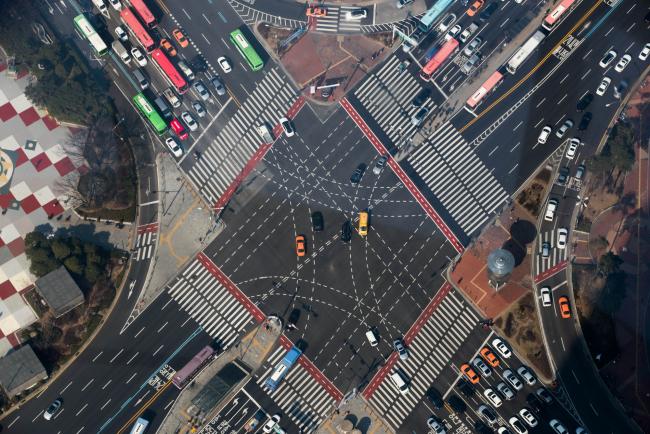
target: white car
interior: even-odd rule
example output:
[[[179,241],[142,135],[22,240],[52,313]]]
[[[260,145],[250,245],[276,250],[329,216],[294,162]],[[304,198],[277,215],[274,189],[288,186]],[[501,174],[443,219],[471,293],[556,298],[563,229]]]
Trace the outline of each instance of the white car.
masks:
[[[284,117],[279,120],[279,122],[284,132],[287,137],[291,137],[295,135],[295,131],[291,123],[288,118]]]
[[[572,160],[575,156],[578,148],[581,143],[579,139],[575,137],[569,141],[569,142],[566,153],[566,158],[570,160]]]
[[[121,6],[120,0],[109,0],[109,2],[113,8],[117,11],[120,11],[122,8],[122,4]]]
[[[560,421],[556,419],[553,419],[549,422],[549,426],[558,434],[569,434],[569,432]],[[580,431],[576,431],[577,434]]]
[[[502,401],[501,399],[492,389],[488,388],[483,393],[484,395],[488,400],[491,404],[498,408],[502,405]]]
[[[629,54],[625,54],[618,62],[615,66],[614,68],[616,72],[622,72],[626,67],[628,65],[632,58]]]
[[[131,54],[132,56],[141,67],[145,67],[147,64],[147,60],[146,58],[140,49],[134,46],[131,50]]]
[[[502,374],[503,378],[514,387],[514,389],[518,391],[522,389],[523,388],[523,384],[522,383],[511,370],[505,370]]]
[[[607,77],[604,77],[598,87],[596,91],[596,95],[603,96],[611,83],[611,78]]]
[[[443,33],[448,30],[450,25],[454,22],[456,21],[456,15],[452,13],[452,14],[447,15],[441,22],[438,27],[438,32],[439,34]]]
[[[617,52],[613,50],[609,50],[603,57],[599,63],[599,65],[603,68],[607,68],[613,61],[617,56]]]
[[[557,232],[558,235],[557,240],[557,248],[560,249],[565,249],[567,244],[568,238],[568,230],[565,228],[559,228]]]
[[[198,128],[198,124],[190,113],[186,111],[185,111],[181,113],[181,117],[191,132],[192,131],[196,131]]]
[[[545,286],[547,287],[544,287],[540,288],[540,296],[543,308],[544,307],[548,307],[552,306],[552,300],[551,291],[550,287]]]
[[[273,432],[274,429],[279,422],[281,418],[282,417],[278,414],[277,414],[273,416],[269,418],[269,419],[265,424],[262,429],[263,432],[267,434]]]
[[[224,72],[225,73],[229,73],[232,71],[232,67],[230,63],[227,58],[222,56],[217,59],[217,61],[219,65]]]
[[[361,9],[356,9],[347,11],[346,16],[346,20],[359,20],[363,19],[367,17],[367,13],[366,9],[360,8]]]
[[[546,210],[544,218],[544,220],[548,221],[552,221],[553,219],[559,203],[559,199],[551,198],[553,199],[549,199]]]
[[[50,404],[50,405],[47,409],[43,414],[44,419],[49,421],[50,420],[58,413],[61,408],[63,403],[61,398],[58,398]]]
[[[535,385],[537,380],[530,370],[524,366],[520,366],[517,371],[519,375],[523,378],[526,383],[531,386]]]
[[[515,416],[514,416],[509,419],[509,423],[514,430],[517,434],[527,434],[528,432],[524,424]]]
[[[455,26],[451,28],[447,34],[445,36],[445,40],[450,40],[455,37],[459,34],[461,33],[462,27],[458,24],[455,25]]]
[[[116,26],[115,30],[114,30],[119,40],[123,42],[127,42],[128,40],[128,36],[124,29],[120,26]]]
[[[510,350],[504,342],[499,338],[495,338],[492,342],[492,347],[504,358],[510,358],[512,354],[511,350]]]
[[[541,144],[545,144],[552,130],[552,128],[548,125],[544,127],[543,128],[538,137],[538,143]]]
[[[640,60],[645,61],[648,57],[650,54],[650,43],[646,43],[643,48],[638,57]]]
[[[183,151],[182,149],[176,140],[172,137],[168,137],[165,141],[165,143],[168,148],[174,157],[178,158],[182,156],[183,155]]]
[[[400,359],[403,360],[407,360],[408,358],[408,352],[403,343],[402,339],[395,339],[393,342],[393,346],[395,350],[398,354]]]
[[[528,409],[524,408],[519,411],[520,418],[521,417],[531,428],[538,425],[538,422],[534,415]]]
[[[446,434],[446,432],[445,425],[437,420],[435,417],[430,417],[427,421],[427,426],[436,434]]]

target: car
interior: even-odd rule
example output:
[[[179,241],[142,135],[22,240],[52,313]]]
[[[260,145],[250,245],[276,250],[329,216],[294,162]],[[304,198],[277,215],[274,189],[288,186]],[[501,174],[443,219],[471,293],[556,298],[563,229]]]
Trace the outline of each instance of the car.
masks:
[[[185,48],[189,46],[189,42],[181,29],[177,28],[172,31],[172,34],[178,43],[182,48]]]
[[[551,244],[548,242],[543,242],[541,246],[541,254],[542,258],[547,258],[550,256]]]
[[[576,110],[579,112],[583,111],[590,105],[593,100],[594,96],[592,93],[588,92],[581,97],[576,105]]]
[[[471,17],[475,15],[478,11],[478,10],[482,8],[484,4],[484,0],[477,0],[467,9],[466,14]]]
[[[627,54],[626,54],[622,56],[622,57],[617,63],[614,68],[616,72],[623,72],[623,71],[627,66],[631,60],[631,55]]]
[[[446,432],[445,425],[435,417],[434,416],[427,418],[427,426],[431,429],[433,433],[438,434],[446,434]]]
[[[462,374],[464,374],[467,379],[473,384],[475,384],[479,382],[480,378],[476,373],[471,367],[469,364],[465,363],[465,364],[461,365],[460,370]]]
[[[603,77],[603,78],[596,91],[597,96],[603,96],[611,83],[611,78],[607,77]]]
[[[437,29],[439,34],[441,34],[445,32],[456,20],[456,15],[452,13],[446,16],[439,24]]]
[[[352,228],[351,222],[348,220],[343,223],[341,229],[341,233],[340,237],[341,241],[345,242],[349,242],[351,240]]]
[[[483,393],[487,400],[493,405],[498,408],[502,405],[502,401],[501,399],[492,389],[488,388]]]
[[[512,434],[512,432],[505,427],[501,427],[497,429],[497,434]]]
[[[529,409],[525,408],[524,408],[519,411],[519,413],[520,417],[532,428],[538,425],[538,423],[537,419]]]
[[[215,89],[217,93],[217,95],[222,96],[226,94],[226,89],[225,87],[217,77],[211,77],[210,82]]]
[[[458,382],[458,387],[461,392],[467,397],[471,397],[475,394],[475,390],[473,385],[464,378],[460,378]]]
[[[174,157],[179,158],[183,155],[183,151],[182,149],[176,140],[172,137],[169,137],[165,139],[165,143],[168,148]]]
[[[650,23],[650,12],[649,12],[645,15],[644,19],[645,23]]]
[[[203,106],[200,102],[196,101],[195,100],[192,104],[193,109],[196,111],[197,115],[201,118],[205,117],[206,113],[206,112]]]
[[[396,4],[396,7],[399,9],[403,8],[406,5],[413,3],[414,0],[398,0]]]
[[[493,348],[504,358],[510,358],[512,354],[511,350],[508,347],[500,338],[495,338],[492,342],[492,348]]]
[[[540,289],[540,297],[542,304],[543,307],[550,307],[552,304],[552,298],[551,291],[550,287],[546,286],[541,288]]]
[[[603,57],[599,62],[599,66],[603,68],[607,68],[613,61],[617,56],[617,52],[614,50],[609,50]]]
[[[190,113],[184,110],[181,114],[181,118],[185,123],[188,127],[190,131],[196,131],[198,128],[198,124]]]
[[[620,99],[627,89],[628,85],[627,81],[623,80],[614,88],[614,96],[616,99]]]
[[[420,126],[426,117],[429,112],[429,108],[425,107],[421,107],[412,117],[411,120],[411,124],[416,127]]]
[[[120,26],[116,26],[114,31],[116,35],[120,41],[124,42],[128,41],[128,36],[124,29]]]
[[[543,128],[538,137],[537,143],[541,144],[545,144],[552,130],[552,128],[548,125],[544,127]]]
[[[263,432],[267,434],[273,432],[276,426],[277,425],[278,425],[281,418],[280,414],[276,414],[269,418],[269,419],[265,424],[262,429]]]
[[[524,424],[515,416],[512,416],[508,421],[511,426],[517,434],[527,434],[528,432]]]
[[[477,357],[472,360],[472,365],[477,369],[486,377],[487,377],[491,376],[492,372],[491,370],[480,357]]]
[[[456,37],[457,35],[461,33],[462,28],[459,24],[455,24],[449,31],[445,36],[445,40],[451,40],[451,39]]]
[[[200,96],[201,100],[206,101],[210,98],[210,96],[209,92],[205,86],[201,81],[197,81],[192,85],[194,89],[198,94]]]
[[[584,113],[578,126],[578,131],[583,131],[587,129],[593,117],[592,113],[591,112],[587,112],[585,113]]]
[[[487,347],[484,347],[480,352],[481,355],[488,364],[493,367],[498,367],[500,363],[500,362],[493,352]]]
[[[558,434],[569,434],[569,432],[560,421],[556,419],[551,419],[553,420],[549,421],[549,426]],[[575,432],[578,433],[578,431]]]
[[[576,434],[589,434],[589,433],[585,428],[581,427],[577,427],[575,433]],[[650,16],[650,13],[647,15]],[[646,22],[649,22],[647,19]]]
[[[454,412],[459,413],[463,413],[465,412],[467,408],[467,404],[461,398],[454,394],[448,396],[447,401],[448,404]]]
[[[162,93],[173,108],[177,108],[181,106],[181,100],[171,88],[165,88]]]
[[[517,373],[521,376],[528,385],[531,386],[535,385],[537,381],[535,377],[531,371],[525,366],[522,366],[517,369]]]
[[[184,140],[188,138],[190,136],[177,118],[173,118],[170,122],[170,127],[171,127],[173,131],[180,140]]]
[[[479,16],[480,21],[487,21],[498,8],[498,3],[496,2],[492,2],[483,10]]]
[[[311,17],[309,16],[318,17],[323,17],[327,16],[327,9],[323,7],[309,7],[306,12],[306,16]]]
[[[298,257],[304,257],[306,253],[306,246],[305,237],[302,235],[297,235],[295,239],[296,247],[296,253]]]
[[[563,319],[567,319],[571,318],[571,314],[569,302],[567,296],[563,296],[558,299],[558,302],[560,309],[561,316]]]
[[[43,414],[44,419],[49,421],[50,420],[60,411],[62,406],[63,402],[61,398],[57,398],[50,404]]]
[[[367,10],[362,8],[361,8],[356,9],[347,11],[345,16],[347,21],[348,20],[361,20],[367,17]]]
[[[171,57],[175,57],[177,54],[177,52],[175,48],[172,44],[168,39],[161,39],[160,43],[160,47]]]
[[[561,169],[560,167],[558,174],[557,183],[560,185],[565,185],[568,179],[570,172],[568,167],[562,167]]]
[[[523,388],[523,384],[522,383],[511,370],[508,369],[503,371],[502,375],[505,380],[518,391],[522,389]]]
[[[387,162],[387,156],[381,156],[377,161],[373,169],[373,173],[376,175],[380,175]]]
[[[413,99],[411,103],[413,107],[421,107],[429,98],[431,94],[431,90],[428,88],[422,88],[416,95]]]
[[[442,398],[442,396],[438,390],[433,387],[431,387],[426,391],[426,396],[432,404],[436,409],[442,409],[444,406],[444,402]]]
[[[559,200],[554,198],[550,198],[548,202],[545,213],[544,220],[548,221],[552,221],[554,218],[559,202]]]
[[[556,247],[559,249],[565,249],[566,247],[567,242],[568,238],[568,230],[565,228],[559,228],[557,231],[557,242]]]
[[[529,393],[526,397],[526,401],[530,409],[540,414],[542,413],[544,409],[541,405],[541,403],[538,397],[533,393]]]
[[[122,4],[121,6],[120,0],[109,0],[109,4],[110,3],[114,10],[119,11],[122,9]]]
[[[366,164],[360,163],[357,167],[353,173],[350,178],[350,180],[352,184],[358,184],[361,180],[366,168]]]
[[[503,382],[499,382],[496,387],[499,392],[506,400],[510,400],[514,399],[515,395],[513,391]]]
[[[317,232],[323,231],[324,227],[323,216],[321,212],[320,211],[316,211],[311,214],[311,216],[312,226],[314,231]]]
[[[570,160],[574,158],[576,154],[577,150],[581,143],[580,139],[576,137],[573,137],[569,142],[565,156],[566,156],[566,158]]]
[[[474,424],[473,426],[475,431],[479,434],[493,434],[493,430],[487,426],[483,421],[477,420]]]
[[[477,410],[477,414],[483,417],[484,420],[491,426],[495,425],[496,424],[498,420],[497,416],[495,412],[492,408],[487,405],[480,405],[478,409]]]
[[[482,38],[477,36],[464,48],[463,53],[468,57],[472,55],[479,47],[483,41]]]
[[[650,43],[646,43],[641,51],[638,56],[639,60],[645,61],[648,57],[650,54]]]
[[[292,124],[287,117],[283,117],[279,119],[279,123],[287,137],[291,137],[295,135],[295,131]]]
[[[225,74],[226,73],[230,73],[232,70],[232,68],[231,64],[227,58],[223,56],[222,56],[217,59],[217,62]]]
[[[556,132],[556,137],[560,139],[562,139],[567,131],[571,128],[573,127],[574,123],[571,119],[566,119],[562,125]]]
[[[464,73],[469,74],[473,68],[477,65],[481,58],[481,54],[479,53],[475,53],[462,65],[461,69]]]
[[[148,62],[146,58],[140,49],[136,47],[133,47],[130,52],[133,58],[135,59],[139,66],[144,67],[146,66]]]
[[[584,164],[580,164],[576,169],[575,176],[574,174],[575,179],[580,180],[583,178],[586,170],[586,166]]]
[[[545,388],[541,387],[537,389],[535,393],[540,400],[547,404],[551,404],[553,402],[553,398],[549,391]]]

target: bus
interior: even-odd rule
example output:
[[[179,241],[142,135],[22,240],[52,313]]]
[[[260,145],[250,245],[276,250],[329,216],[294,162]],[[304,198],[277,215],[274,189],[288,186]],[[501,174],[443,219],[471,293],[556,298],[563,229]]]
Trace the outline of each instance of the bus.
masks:
[[[163,134],[163,133],[167,131],[167,125],[166,123],[153,106],[142,93],[137,93],[133,98],[133,103],[147,120],[159,136]]]
[[[150,10],[146,5],[143,0],[127,0],[131,5],[137,14],[148,29],[152,29],[156,27],[157,23],[153,15]]]
[[[291,368],[296,362],[303,352],[294,345],[285,355],[283,358],[275,367],[272,374],[265,380],[265,385],[271,392],[275,390]]]
[[[515,74],[517,70],[528,58],[539,45],[544,38],[545,37],[544,33],[538,30],[517,50],[507,63],[506,68],[509,73]]]
[[[459,42],[454,38],[452,38],[443,44],[430,61],[425,64],[420,73],[421,80],[430,81],[433,74],[444,64],[446,60],[458,50]]]
[[[144,433],[149,423],[146,419],[139,417],[134,424],[131,429],[130,434],[140,434]]]
[[[503,80],[504,76],[499,71],[495,71],[481,86],[467,101],[466,103],[469,108],[472,109],[476,108],[481,102],[483,98],[499,86],[499,85]]]
[[[120,15],[121,20],[124,24],[129,32],[133,35],[146,51],[149,53],[155,48],[155,43],[147,31],[137,19],[131,10],[127,6],[121,10]]]
[[[429,31],[433,25],[435,21],[439,18],[442,13],[454,0],[438,0],[419,20],[417,26],[418,30],[425,33]]]
[[[543,28],[550,31],[560,20],[564,16],[565,12],[570,11],[576,0],[564,0],[559,4],[547,15],[542,24]]]
[[[188,89],[188,85],[186,81],[176,68],[160,48],[156,48],[151,53],[154,65],[159,69],[162,74],[175,89],[180,94],[184,94]]]
[[[258,54],[240,30],[237,29],[230,33],[230,39],[240,53],[244,58],[253,71],[257,71],[263,68],[264,64],[262,60]]]
[[[97,55],[101,56],[105,55],[108,51],[108,47],[101,37],[97,33],[93,27],[84,15],[79,15],[74,18],[74,26],[89,43]]]
[[[182,389],[200,369],[210,361],[215,351],[209,344],[200,351],[182,368],[176,372],[172,379],[172,382],[177,388]]]

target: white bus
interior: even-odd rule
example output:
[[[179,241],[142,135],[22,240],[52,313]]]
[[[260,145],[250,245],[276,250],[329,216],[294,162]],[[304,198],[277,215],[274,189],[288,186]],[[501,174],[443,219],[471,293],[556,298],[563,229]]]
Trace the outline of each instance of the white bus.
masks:
[[[517,70],[529,57],[536,49],[545,37],[544,33],[538,30],[517,50],[507,63],[506,68],[510,74],[515,74]]]
[[[79,15],[74,18],[74,23],[75,27],[81,34],[88,41],[95,52],[100,56],[102,56],[106,54],[108,50],[108,47],[101,37],[97,33],[93,27],[84,15]]]
[[[130,434],[140,434],[144,433],[149,423],[146,419],[140,417],[140,418],[137,419],[135,423],[131,429]]]

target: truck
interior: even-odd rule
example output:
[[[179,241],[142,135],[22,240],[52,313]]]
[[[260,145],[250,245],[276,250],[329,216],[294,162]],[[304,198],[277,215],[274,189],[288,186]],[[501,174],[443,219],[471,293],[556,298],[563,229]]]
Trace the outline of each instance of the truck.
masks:
[[[276,365],[271,375],[266,380],[264,384],[270,392],[274,391],[279,385],[283,379],[288,373],[291,368],[297,361],[303,352],[294,345],[285,355],[281,361]]]
[[[121,42],[117,40],[116,40],[112,42],[111,46],[113,50],[121,59],[125,64],[129,64],[131,59],[129,53]]]

